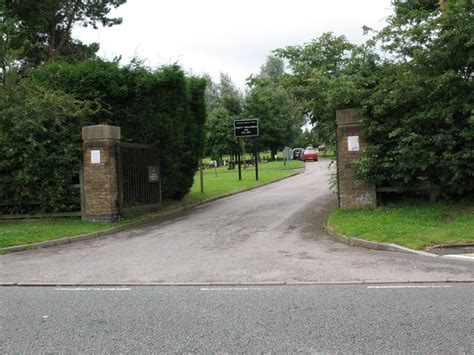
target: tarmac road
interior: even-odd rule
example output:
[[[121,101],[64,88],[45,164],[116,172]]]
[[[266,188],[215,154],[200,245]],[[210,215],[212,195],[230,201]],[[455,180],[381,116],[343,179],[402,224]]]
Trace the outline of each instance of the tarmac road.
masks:
[[[368,354],[405,353],[428,354],[472,354],[474,350],[472,299],[474,284],[396,285],[246,287],[132,287],[128,288],[2,287],[2,311],[0,315],[0,353],[12,354],[17,353],[165,353],[345,353]]]
[[[328,191],[328,182],[331,172],[328,168],[329,160],[306,164],[306,170],[303,174],[260,188],[207,204],[161,223],[155,222],[134,229],[98,239],[61,246],[4,255],[0,255],[0,283],[69,284],[142,284],[219,282],[224,283],[255,283],[278,282],[298,283],[311,282],[405,282],[474,281],[474,265],[471,261],[454,260],[364,249],[345,245],[330,239],[325,232],[324,227],[328,211],[336,205],[336,196]]]

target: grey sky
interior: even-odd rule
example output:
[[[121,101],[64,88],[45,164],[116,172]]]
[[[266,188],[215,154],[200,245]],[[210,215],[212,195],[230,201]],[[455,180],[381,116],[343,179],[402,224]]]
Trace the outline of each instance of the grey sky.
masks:
[[[98,30],[75,28],[74,36],[87,43],[96,41],[100,43],[100,56],[109,59],[121,55],[125,63],[134,55],[146,60],[146,64],[152,67],[177,62],[188,71],[197,74],[208,73],[217,81],[221,72],[228,73],[239,87],[244,88],[245,80],[250,74],[258,72],[266,57],[274,49],[308,42],[326,32],[331,31],[338,35],[343,34],[353,43],[363,43],[362,25],[379,29],[383,26],[387,17],[391,13],[390,0],[241,0],[201,0],[197,1],[187,0],[127,0],[129,1],[111,14],[123,18],[123,24],[109,28],[102,28]]]

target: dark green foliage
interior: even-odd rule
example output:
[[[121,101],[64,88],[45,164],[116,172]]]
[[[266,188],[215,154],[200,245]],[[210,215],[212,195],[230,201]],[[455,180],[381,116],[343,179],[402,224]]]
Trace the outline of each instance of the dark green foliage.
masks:
[[[320,140],[317,129],[308,130],[310,129],[305,129],[304,131],[300,131],[298,135],[295,138],[293,142],[294,142],[292,146],[296,148],[296,147],[301,148],[305,148],[309,145],[314,145],[312,146],[316,147],[320,145]]]
[[[260,136],[258,138],[260,149],[265,148],[270,148],[272,159],[278,150],[291,143],[299,130],[299,126],[291,112],[290,103],[287,91],[281,87],[276,87],[269,85],[261,85],[253,87],[246,98],[245,113],[248,118],[255,118],[259,119]]]
[[[61,197],[67,197],[66,188],[71,182],[71,175],[79,166],[81,144],[80,127],[84,125],[107,124],[121,126],[124,141],[134,142],[154,145],[160,150],[164,198],[180,199],[191,189],[203,148],[204,125],[206,113],[204,92],[206,81],[199,78],[187,78],[179,66],[173,65],[152,72],[136,64],[120,68],[117,63],[96,60],[77,63],[58,62],[42,66],[30,72],[28,78],[21,81],[17,89],[12,89],[13,94],[6,88],[0,88],[1,96],[2,114],[0,123],[2,127],[2,154],[10,154],[8,159],[2,157],[2,176],[0,200],[17,200],[19,207],[32,200],[40,200],[42,211],[62,209]],[[29,166],[21,168],[21,176],[16,172],[20,163],[12,159],[23,155],[22,150],[28,150]],[[28,130],[22,131],[10,122],[14,119],[14,124],[29,125],[36,143],[32,147],[24,142],[29,139]],[[42,172],[53,172],[56,180],[44,179]],[[37,145],[41,146],[47,156],[33,154]],[[50,161],[62,162],[57,169],[51,165]],[[27,98],[32,105],[23,106],[21,101]],[[51,198],[49,189],[57,189],[57,194]],[[37,179],[45,182],[36,190]],[[71,120],[83,112],[80,120]]]
[[[439,186],[444,197],[455,198],[474,192],[474,92],[473,74],[474,50],[474,4],[468,0],[446,1],[446,8],[441,12],[436,1],[426,1],[396,2],[396,14],[389,19],[389,25],[376,37],[393,56],[401,59],[379,64],[372,77],[378,84],[360,101],[366,112],[368,126],[367,137],[372,144],[367,156],[359,165],[360,174],[377,185],[408,186],[422,183]]]
[[[183,157],[181,160],[183,165],[181,174],[183,177],[183,187],[179,192],[182,197],[188,193],[193,184],[194,176],[199,166],[199,160],[203,157],[205,137],[205,125],[207,113],[206,110],[206,100],[205,93],[207,82],[204,78],[193,77],[188,80],[190,99],[190,114],[188,119],[185,123],[184,132],[184,144],[181,150]]]
[[[192,186],[192,180],[202,153],[203,135],[203,127],[206,115],[204,97],[205,81],[198,78],[186,78],[180,67],[176,65],[168,66],[152,72],[136,64],[121,68],[115,62],[89,61],[76,64],[57,63],[45,66],[35,71],[34,78],[56,88],[60,88],[80,99],[90,102],[95,111],[87,120],[87,124],[99,124],[104,123],[121,126],[124,140],[155,145],[161,153],[164,198],[182,198]]]
[[[207,137],[206,142],[208,149],[207,154],[214,160],[221,160],[224,155],[237,151],[238,147],[234,136],[233,119],[229,112],[223,107],[219,107],[210,111],[206,124]]]
[[[99,24],[103,26],[111,26],[122,23],[122,19],[107,17],[111,10],[124,4],[127,0],[6,0],[2,1],[4,5],[4,19],[14,23],[15,32],[10,34],[10,49],[19,50],[16,59],[25,67],[35,67],[47,61],[51,62],[59,58],[65,58],[73,60],[81,60],[92,58],[98,49],[98,44],[86,45],[71,37],[72,30],[75,25],[97,28]]]
[[[321,141],[334,147],[335,143],[335,109],[350,104],[348,97],[341,89],[346,85],[345,77],[347,68],[350,62],[351,52],[356,48],[343,36],[336,36],[331,33],[324,33],[322,36],[302,46],[292,46],[275,50],[276,55],[287,60],[292,71],[291,75],[285,75],[282,83],[289,93],[294,103],[301,114],[306,116],[314,124]]]
[[[83,104],[69,95],[56,91],[52,91],[23,80],[20,84],[3,86],[0,91],[0,200],[4,205],[0,207],[1,212],[28,212],[28,204],[35,201],[43,211],[63,211],[73,208],[77,209],[78,192],[69,188],[80,165],[81,147],[80,136],[81,126],[87,111]]]
[[[393,0],[394,15],[388,18],[388,25],[362,46],[353,46],[342,37],[326,34],[306,45],[276,50],[278,55],[288,60],[293,74],[287,75],[284,82],[293,98],[316,125],[315,129],[324,143],[333,143],[335,128],[335,109],[345,107],[362,107],[368,126],[365,136],[371,144],[366,157],[359,162],[358,169],[361,177],[380,186],[436,185],[445,198],[457,198],[474,193],[474,84],[473,77],[474,55],[474,2],[470,0]]]
[[[259,120],[260,135],[258,138],[259,150],[270,148],[271,156],[273,160],[278,150],[290,145],[298,134],[303,123],[303,115],[296,110],[290,98],[288,90],[284,87],[282,83],[284,76],[284,64],[282,60],[274,56],[268,56],[266,62],[261,68],[259,75],[252,76],[248,79],[248,83],[250,90],[246,98],[244,114],[246,118]]]

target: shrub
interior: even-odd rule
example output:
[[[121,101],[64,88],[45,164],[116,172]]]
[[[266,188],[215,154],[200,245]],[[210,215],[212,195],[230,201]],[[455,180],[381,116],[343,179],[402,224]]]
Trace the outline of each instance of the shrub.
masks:
[[[74,192],[69,187],[75,173],[79,169],[81,153],[80,131],[87,109],[84,104],[65,93],[44,88],[25,80],[17,83],[0,87],[0,200],[2,204],[0,211],[10,213],[21,213],[28,212],[30,202],[36,202],[42,211],[56,211],[74,208]]]

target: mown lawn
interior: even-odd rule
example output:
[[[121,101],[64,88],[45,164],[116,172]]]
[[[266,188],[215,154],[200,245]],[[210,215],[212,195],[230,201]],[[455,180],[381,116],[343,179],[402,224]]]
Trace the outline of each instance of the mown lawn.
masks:
[[[474,243],[474,203],[431,203],[427,201],[412,200],[395,203],[373,210],[334,210],[329,218],[329,224],[338,232],[345,235],[379,242],[394,243],[407,247],[420,250],[438,244]]]
[[[194,200],[203,200],[223,194],[240,190],[255,186],[293,174],[300,168],[304,166],[304,162],[292,160],[286,166],[282,161],[259,164],[259,180],[255,181],[255,167],[242,168],[242,180],[238,181],[238,170],[237,165],[234,170],[227,170],[227,167],[205,169],[203,172],[204,176],[204,193],[200,193],[200,182],[199,171],[195,176],[194,183],[190,192],[187,197]]]

